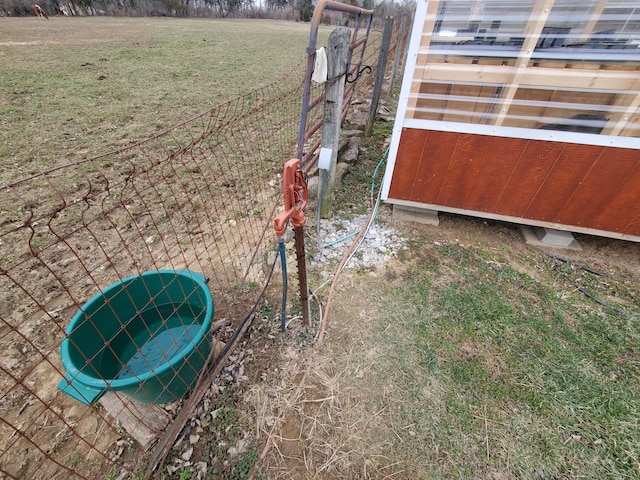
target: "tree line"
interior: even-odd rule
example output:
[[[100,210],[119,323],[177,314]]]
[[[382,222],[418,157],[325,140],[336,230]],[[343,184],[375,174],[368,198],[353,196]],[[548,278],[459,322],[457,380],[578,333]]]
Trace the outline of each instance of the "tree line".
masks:
[[[33,15],[31,4],[38,3],[48,15],[83,16],[99,15],[118,16],[161,16],[184,17],[206,17],[267,18],[302,21],[309,21],[313,14],[315,0],[0,0],[0,16],[28,16]],[[395,15],[414,11],[415,0],[404,0],[400,3],[389,0],[347,0],[346,3],[369,9],[375,9],[376,13],[375,18],[382,19],[388,15]],[[334,12],[328,12],[323,17],[324,23],[341,24],[348,22],[348,16]]]

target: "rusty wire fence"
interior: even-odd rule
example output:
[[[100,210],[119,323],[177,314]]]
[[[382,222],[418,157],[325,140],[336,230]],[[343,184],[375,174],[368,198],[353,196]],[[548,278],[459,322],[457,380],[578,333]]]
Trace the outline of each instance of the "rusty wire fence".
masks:
[[[204,392],[210,385],[236,339],[244,333],[277,265],[272,217],[281,209],[281,171],[284,162],[295,155],[304,73],[302,64],[275,83],[224,104],[138,144],[105,155],[48,170],[3,186],[0,200],[0,412],[0,478],[127,478],[148,470],[148,462],[161,462]],[[354,86],[353,99],[366,98],[374,79],[364,76]],[[380,35],[372,37],[363,63],[375,67]],[[306,120],[309,126],[321,119],[320,109]],[[209,313],[205,290],[211,293],[213,310]],[[407,39],[397,35],[392,42],[402,46]],[[164,334],[164,346],[153,339]],[[320,95],[322,86],[315,85],[313,94]],[[185,380],[177,386],[172,378]],[[310,137],[308,149],[316,143]]]

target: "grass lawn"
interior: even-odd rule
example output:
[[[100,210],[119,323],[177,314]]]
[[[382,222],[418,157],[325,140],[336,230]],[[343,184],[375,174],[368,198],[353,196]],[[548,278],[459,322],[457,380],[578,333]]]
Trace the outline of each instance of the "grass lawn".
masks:
[[[640,281],[626,276],[627,271],[599,265],[608,276],[594,275],[574,263],[566,263],[512,241],[500,225],[446,217],[440,227],[408,227],[404,233],[413,236],[413,245],[383,271],[343,274],[330,321],[329,336],[317,357],[299,359],[298,379],[304,374],[303,386],[289,390],[303,392],[293,407],[278,412],[288,426],[293,418],[301,418],[299,430],[280,435],[299,439],[300,449],[290,458],[282,455],[282,443],[269,461],[274,478],[287,478],[285,471],[300,468],[305,460],[321,478],[354,478],[366,470],[370,478],[481,479],[640,479],[640,363]],[[608,302],[610,308],[600,305],[578,291],[577,287]],[[318,399],[330,399],[310,413],[307,406]],[[293,478],[316,478],[312,474]]]
[[[342,272],[329,318],[328,337],[320,349],[309,355],[291,353],[291,346],[283,349],[285,374],[265,387],[254,387],[260,400],[289,379],[294,379],[264,415],[263,435],[275,445],[264,469],[268,478],[575,479],[638,479],[640,470],[640,244],[578,235],[583,251],[544,251],[524,244],[516,225],[441,214],[441,225],[394,224],[407,240],[407,247],[382,270]],[[368,204],[371,175],[383,152],[370,146],[366,158],[347,176],[336,197],[351,213]],[[383,206],[381,222],[390,221]],[[281,419],[282,425],[272,426],[274,417]],[[311,281],[311,289],[324,281]],[[315,292],[324,299],[326,289]]]
[[[638,478],[640,375],[638,371],[639,320],[638,281],[617,276],[600,277],[542,254],[519,255],[515,270],[511,248],[506,244],[497,249],[480,244],[462,246],[456,243],[428,248],[431,254],[409,268],[406,285],[394,289],[394,312],[388,310],[391,327],[380,340],[400,346],[390,356],[393,367],[414,375],[398,376],[403,388],[398,390],[406,399],[396,411],[404,424],[411,424],[417,442],[443,454],[441,473],[458,478],[478,478],[497,470],[518,478]],[[624,309],[604,308],[575,290],[578,283],[585,290],[612,298],[611,303]],[[435,385],[433,395],[424,396],[425,385]]]
[[[0,182],[4,183],[61,164],[97,155],[148,137],[223,102],[275,81],[297,66],[304,72],[305,51],[309,35],[309,24],[289,22],[236,20],[90,17],[53,17],[47,23],[33,18],[5,18],[0,33],[0,55],[3,65],[0,74],[0,156],[3,160],[0,172]],[[328,34],[323,28],[321,40]]]

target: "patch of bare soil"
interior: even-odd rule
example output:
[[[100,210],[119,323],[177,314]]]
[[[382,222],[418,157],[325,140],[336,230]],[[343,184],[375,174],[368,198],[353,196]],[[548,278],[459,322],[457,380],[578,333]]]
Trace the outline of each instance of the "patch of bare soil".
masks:
[[[25,45],[34,46],[48,44],[59,44],[59,42],[55,41],[35,41],[21,42],[10,41],[6,42],[0,42],[0,46],[27,46]]]

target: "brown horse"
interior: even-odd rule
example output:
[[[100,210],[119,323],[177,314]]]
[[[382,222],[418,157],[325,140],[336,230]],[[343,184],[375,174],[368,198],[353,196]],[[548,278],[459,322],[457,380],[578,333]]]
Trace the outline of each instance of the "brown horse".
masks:
[[[48,20],[49,18],[42,8],[38,5],[34,3],[31,7],[34,14],[35,15],[40,19],[45,18]]]

